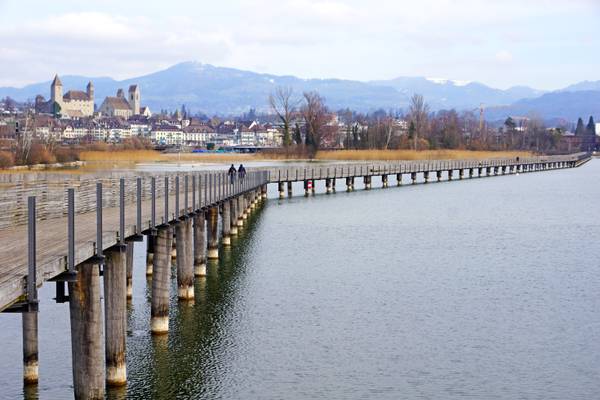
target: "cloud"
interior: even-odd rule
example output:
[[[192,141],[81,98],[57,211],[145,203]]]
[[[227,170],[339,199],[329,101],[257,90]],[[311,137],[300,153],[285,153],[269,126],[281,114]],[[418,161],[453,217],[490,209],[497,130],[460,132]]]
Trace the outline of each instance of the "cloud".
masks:
[[[513,58],[513,57],[512,53],[506,50],[501,50],[495,54],[495,59],[499,62],[505,64],[512,62]]]

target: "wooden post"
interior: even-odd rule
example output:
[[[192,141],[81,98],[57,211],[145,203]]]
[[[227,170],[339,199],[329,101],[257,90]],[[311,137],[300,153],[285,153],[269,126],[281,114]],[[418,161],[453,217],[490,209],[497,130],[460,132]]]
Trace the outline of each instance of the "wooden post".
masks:
[[[38,383],[39,376],[38,345],[38,311],[26,311],[22,313],[23,352],[23,376],[25,385],[36,384]]]
[[[84,263],[79,265],[76,281],[68,283],[71,332],[71,339],[74,393],[75,399],[104,399],[105,389],[105,383],[102,326],[102,314],[100,298],[100,280],[98,264]]]
[[[292,197],[293,193],[292,185],[292,181],[288,181],[287,184],[287,189],[288,197]],[[265,198],[265,196],[262,197]]]
[[[206,276],[206,249],[205,218],[205,212],[200,210],[194,217],[194,272],[195,276]]]
[[[225,201],[223,204],[222,225],[222,242],[224,246],[231,246],[230,230],[231,232],[231,210],[229,201]]]
[[[106,258],[103,277],[104,285],[105,329],[106,380],[107,386],[122,386],[126,384],[126,370],[125,357],[126,335],[127,271],[127,247],[133,247],[133,243],[114,246],[105,252]]]
[[[207,259],[219,259],[218,242],[218,217],[219,213],[218,206],[214,206],[208,209],[208,223],[207,227],[208,239],[208,244]]]
[[[169,294],[171,266],[172,230],[171,225],[163,225],[158,228],[155,242],[153,267],[152,286],[151,313],[151,330],[152,334],[164,334],[168,332],[169,326]]]
[[[125,243],[127,247],[126,250],[126,294],[127,300],[131,300],[133,295],[132,278],[133,271],[134,251],[134,241],[129,241]]]
[[[192,218],[185,217],[176,224],[176,232],[177,240],[176,244],[177,258],[177,273],[178,295],[179,300],[194,300],[194,263],[192,240]]]

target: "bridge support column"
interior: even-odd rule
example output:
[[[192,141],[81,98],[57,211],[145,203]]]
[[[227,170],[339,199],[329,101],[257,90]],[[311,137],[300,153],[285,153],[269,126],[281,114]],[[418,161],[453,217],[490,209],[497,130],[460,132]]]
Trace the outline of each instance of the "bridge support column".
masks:
[[[230,232],[231,236],[237,236],[238,234],[237,219],[238,217],[237,202],[236,198],[229,201],[230,205],[230,212],[231,214],[229,222],[230,228]],[[262,194],[261,192],[261,196],[262,198]]]
[[[132,278],[133,272],[134,250],[134,241],[127,241],[126,244],[126,296],[127,300],[131,300],[133,295]]]
[[[397,185],[397,186],[401,186],[402,184],[402,173],[398,173],[397,175],[396,173]]]
[[[208,240],[208,244],[207,259],[219,259],[218,242],[218,217],[219,213],[218,206],[214,206],[208,209],[208,222],[207,226]],[[246,212],[243,214],[246,215]]]
[[[23,377],[25,385],[37,384],[39,377],[38,340],[38,311],[27,311],[22,313],[23,355]]]
[[[476,170],[478,170],[478,177],[482,177],[483,169],[484,168],[480,167]]]
[[[293,195],[293,186],[291,181],[288,181],[287,184],[287,189],[288,197],[292,197]]]
[[[453,177],[453,170],[448,170],[448,180],[451,181],[452,181]]]
[[[192,218],[184,217],[176,226],[177,244],[177,273],[178,299],[185,301],[194,299],[194,273],[192,235]]]
[[[416,172],[412,172],[411,174],[411,178],[412,184],[416,184],[417,178],[417,174]]]
[[[459,180],[463,180],[464,178],[464,169],[460,168],[462,169],[459,169]]]
[[[429,182],[429,171],[424,171],[423,175],[424,179],[424,182],[427,183]]]
[[[436,171],[436,177],[438,182],[440,182],[442,179],[442,171]]]
[[[284,182],[278,182],[278,188],[279,198],[284,198],[285,194],[284,189]]]
[[[491,174],[491,167],[486,167],[486,176],[490,176]]]
[[[152,334],[167,334],[169,327],[169,296],[171,265],[171,251],[173,236],[171,225],[163,225],[158,228],[156,237],[154,259],[152,282],[151,305],[151,330]]]
[[[505,165],[501,167],[501,171],[502,175],[506,174],[506,167]]]
[[[366,190],[370,190],[371,188],[371,176],[364,176],[363,180],[364,184],[364,189]]]
[[[316,191],[316,182],[314,179],[310,182],[312,182],[312,188],[311,186],[312,195],[315,195]]]
[[[346,179],[346,189],[347,187],[346,191],[348,192],[352,191],[352,186],[351,179],[352,178],[348,177]]]
[[[231,210],[229,201],[225,201],[223,204],[222,225],[222,242],[224,246],[231,246]]]
[[[117,245],[110,248],[106,253],[106,258],[103,276],[104,285],[105,329],[105,350],[106,372],[106,382],[108,386],[122,386],[126,384],[126,366],[125,362],[126,330],[127,323],[126,314],[127,292],[127,265],[128,247],[133,247],[133,242],[125,245]]]
[[[497,166],[496,165],[493,169],[493,171],[494,175],[498,175],[499,171],[499,167]]]
[[[266,200],[267,198],[267,186],[266,184],[261,187],[261,196],[263,200]]]
[[[474,172],[473,168],[469,168],[468,172],[469,176],[469,178],[473,178]]]
[[[175,261],[177,256],[176,248],[177,236],[175,228],[172,233],[172,240],[171,257],[173,262]]]
[[[207,248],[205,232],[205,211],[200,211],[193,217],[194,227],[193,225],[194,243],[194,276],[206,276],[206,248]]]
[[[156,234],[152,228],[150,233],[146,237],[147,244],[146,255],[146,276],[152,276],[153,265],[154,249],[154,245],[156,238]]]
[[[331,188],[332,186],[332,192],[335,193],[336,193],[336,178],[332,178],[332,183]]]
[[[326,194],[330,194],[332,191],[331,184],[331,180],[330,178],[326,178],[325,180],[326,190]]]
[[[105,373],[104,369],[102,315],[100,296],[100,283],[99,268],[97,264],[89,263],[83,263],[78,266],[78,271],[75,282],[68,282],[71,335],[72,361],[74,395],[75,399],[103,399],[105,394]]]
[[[244,211],[244,196],[243,194],[238,196],[236,200],[237,202],[238,217],[237,221],[238,231],[243,225],[244,221],[243,217]]]
[[[386,174],[382,175],[381,180],[382,178],[382,187],[384,188],[388,188],[388,175],[384,175]]]
[[[304,180],[304,185],[305,197],[308,197],[310,193],[309,186],[309,180]]]

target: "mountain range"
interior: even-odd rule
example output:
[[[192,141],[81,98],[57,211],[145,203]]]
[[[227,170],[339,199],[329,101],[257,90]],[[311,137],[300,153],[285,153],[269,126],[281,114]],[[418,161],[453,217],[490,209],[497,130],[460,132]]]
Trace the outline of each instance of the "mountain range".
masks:
[[[363,112],[379,109],[407,109],[411,96],[415,93],[422,94],[432,110],[446,109],[473,110],[485,104],[487,120],[502,120],[510,115],[527,115],[534,114],[545,119],[563,119],[571,121],[581,117],[600,114],[600,82],[581,82],[553,92],[546,92],[523,86],[514,87],[504,90],[493,88],[477,82],[465,82],[419,77],[401,77],[393,79],[366,82],[340,79],[309,79],[260,73],[193,62],[183,62],[161,71],[120,81],[105,77],[61,76],[65,92],[71,89],[83,90],[90,79],[94,83],[96,102],[98,107],[105,96],[114,96],[118,88],[126,89],[132,83],[140,85],[143,104],[155,111],[162,109],[174,110],[184,105],[193,112],[203,112],[209,115],[241,114],[253,108],[259,111],[268,111],[268,95],[278,86],[291,86],[298,97],[305,91],[318,91],[326,100],[327,105],[332,109],[348,108]],[[9,96],[17,101],[33,100],[38,93],[48,99],[50,91],[50,80],[17,88],[0,86],[0,97]]]

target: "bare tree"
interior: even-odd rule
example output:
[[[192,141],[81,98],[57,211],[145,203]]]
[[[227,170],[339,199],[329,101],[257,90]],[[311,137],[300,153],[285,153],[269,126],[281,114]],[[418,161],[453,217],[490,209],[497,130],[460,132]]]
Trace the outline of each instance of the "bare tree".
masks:
[[[283,124],[284,128],[283,141],[284,146],[288,147],[291,143],[290,125],[293,112],[299,101],[297,100],[293,100],[293,89],[290,87],[278,87],[275,92],[270,94],[269,99],[269,103],[272,110],[278,117]]]
[[[424,135],[426,128],[428,119],[429,107],[427,103],[425,103],[423,96],[419,94],[414,94],[411,100],[409,108],[409,116],[410,120],[414,123],[415,130],[414,135],[414,149],[418,151],[418,140],[420,136]]]
[[[305,103],[302,108],[301,112],[305,122],[306,135],[305,144],[310,147],[316,152],[320,148],[328,132],[327,128],[327,124],[329,121],[328,110],[325,105],[324,100],[315,90],[311,92],[304,92],[303,95]]]
[[[20,127],[17,136],[17,140],[16,159],[18,164],[24,165],[28,164],[32,145],[33,131],[34,130],[33,123],[33,114],[30,110],[25,114],[25,118]]]

